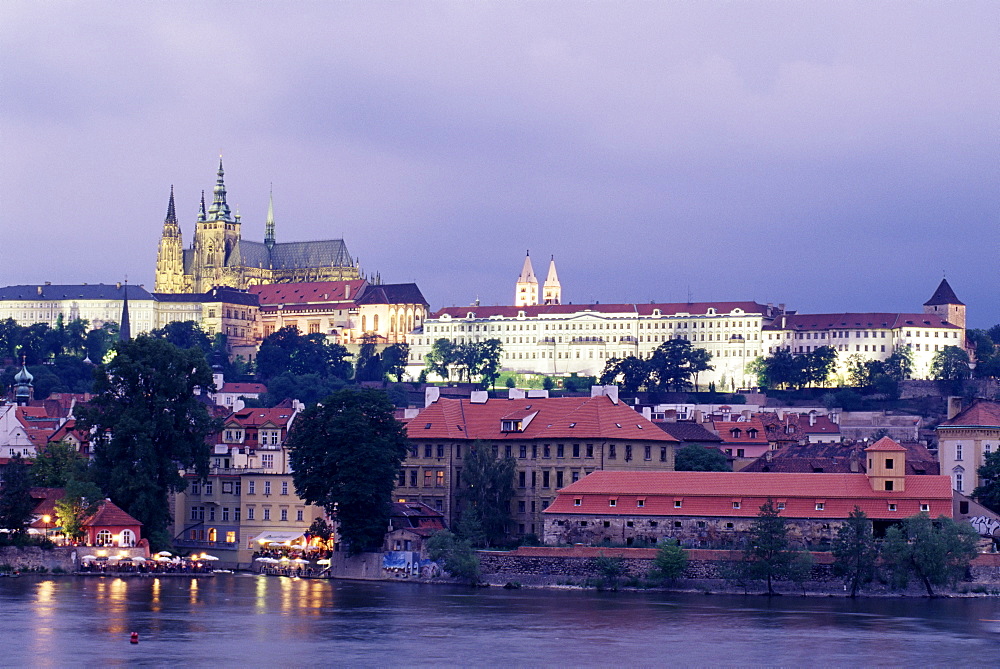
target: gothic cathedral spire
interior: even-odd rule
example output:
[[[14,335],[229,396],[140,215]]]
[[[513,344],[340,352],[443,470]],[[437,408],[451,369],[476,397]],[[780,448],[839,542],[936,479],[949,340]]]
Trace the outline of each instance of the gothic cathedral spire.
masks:
[[[275,245],[275,225],[273,207],[273,185],[269,197],[269,203],[265,227],[265,237],[264,242],[269,250]]]
[[[166,216],[163,223],[163,227],[158,251],[155,281],[155,291],[160,292],[180,292],[183,288],[183,248],[181,231],[176,216],[173,186],[171,187]]]

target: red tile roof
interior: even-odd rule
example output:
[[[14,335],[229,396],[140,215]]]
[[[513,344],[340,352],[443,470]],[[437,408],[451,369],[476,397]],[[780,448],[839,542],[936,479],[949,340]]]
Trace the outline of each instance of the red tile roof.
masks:
[[[269,284],[250,286],[249,292],[258,296],[261,307],[270,305],[325,302],[353,302],[360,293],[366,281],[359,279],[343,281],[291,283],[283,284]]]
[[[754,302],[703,302],[699,303],[636,303],[614,304],[570,304],[523,306],[483,306],[451,307],[442,309],[434,313],[431,317],[437,319],[446,314],[453,318],[464,319],[470,311],[477,318],[488,318],[492,316],[517,317],[523,311],[526,317],[541,317],[555,315],[565,315],[587,312],[645,316],[652,316],[655,310],[659,310],[661,315],[666,316],[682,314],[699,315],[706,315],[710,309],[714,309],[717,316],[726,316],[738,308],[747,314],[767,314],[767,307]]]
[[[738,444],[744,444],[767,445],[768,443],[766,431],[760,419],[755,417],[747,421],[713,421],[713,427],[725,445]],[[756,436],[751,438],[747,430],[756,430]],[[734,430],[739,430],[739,436],[734,436]]]
[[[979,400],[952,418],[941,423],[937,428],[958,427],[1000,427],[1000,403],[983,400]]]
[[[881,438],[865,450],[868,451],[880,451],[905,452],[908,450],[887,436]]]
[[[809,420],[807,416],[803,416],[798,425],[799,430],[805,434],[840,434],[841,430],[839,425],[830,420],[829,416],[815,416],[813,425],[809,425]]]
[[[871,312],[867,313],[807,314],[789,314],[777,319],[762,328],[766,330],[822,330],[870,328],[881,329],[896,329],[908,327],[961,329],[937,315],[929,314]]]
[[[546,509],[546,513],[597,515],[641,515],[753,517],[768,498],[786,505],[780,515],[799,518],[846,518],[856,505],[873,518],[903,518],[920,512],[920,504],[929,504],[931,516],[952,515],[952,493],[950,476],[906,476],[905,491],[873,491],[866,474],[703,472],[628,472],[599,470],[560,490],[555,501]],[[889,511],[889,502],[897,504],[897,511]],[[614,508],[608,503],[611,497],[617,498]],[[641,498],[644,506],[637,506]],[[674,506],[679,499],[681,507]],[[823,509],[815,508],[821,502]]]
[[[282,427],[286,426],[294,412],[292,408],[278,406],[271,408],[246,408],[231,414],[225,421],[225,425],[237,424],[245,428],[255,428],[270,423]]]
[[[248,383],[226,382],[218,392],[223,393],[236,393],[259,394],[263,394],[267,392],[267,388],[266,385],[259,383]]]
[[[624,403],[614,404],[608,396],[588,397],[504,399],[493,398],[484,403],[476,403],[462,399],[441,399],[424,409],[406,424],[409,439],[454,439],[517,440],[554,438],[573,439],[624,439],[666,442],[678,442],[676,438],[669,435]],[[510,416],[522,419],[522,432],[501,432],[501,420]]]
[[[109,500],[105,500],[101,505],[97,512],[89,518],[82,524],[86,527],[116,527],[139,526],[143,524]]]

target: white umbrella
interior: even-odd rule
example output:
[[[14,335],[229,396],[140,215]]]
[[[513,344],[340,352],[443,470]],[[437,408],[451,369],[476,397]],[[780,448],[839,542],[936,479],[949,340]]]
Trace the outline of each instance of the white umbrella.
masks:
[[[199,559],[207,561],[216,561],[220,559],[218,557],[206,554],[203,554]]]
[[[290,561],[297,564],[309,564],[311,563],[307,560],[299,558],[294,559]]]
[[[317,565],[330,565],[332,561],[328,558],[325,558],[317,560]]]
[[[132,561],[139,562],[144,562],[147,560],[143,557],[139,556],[134,556],[130,558]]]
[[[164,550],[157,553],[156,552],[156,556],[160,556],[171,557],[174,555],[169,551]]]
[[[153,559],[159,562],[172,562],[172,558],[167,556],[162,555],[158,555]]]

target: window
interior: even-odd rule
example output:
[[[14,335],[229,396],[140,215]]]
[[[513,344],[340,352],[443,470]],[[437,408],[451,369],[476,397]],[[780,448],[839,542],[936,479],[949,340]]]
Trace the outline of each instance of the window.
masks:
[[[213,493],[213,484],[210,480],[204,484],[204,494],[210,497]]]
[[[269,481],[265,481],[264,484],[264,495],[270,495],[271,493],[271,482]]]
[[[233,482],[222,482],[222,494],[233,494]]]
[[[254,495],[255,493],[255,481],[249,481],[248,484],[248,494],[250,495]]]
[[[303,522],[304,518],[304,514],[303,510],[300,509],[296,511],[296,521],[299,522]]]
[[[411,469],[409,472],[409,487],[416,487],[418,483],[417,484],[418,471],[415,469]]]
[[[199,495],[200,493],[200,486],[198,483],[194,482],[190,484],[190,494],[193,495]]]
[[[637,499],[636,504],[638,508],[644,508],[645,504],[645,500],[644,498],[641,498]]]
[[[732,504],[732,508],[735,509],[740,509],[741,507],[741,502],[739,501],[733,501]]]
[[[209,521],[213,521],[215,520],[216,512],[216,508],[215,506],[211,506],[210,508],[209,506]]]
[[[546,458],[550,458],[550,445],[548,444],[544,444],[543,449],[543,457]]]
[[[682,508],[682,500],[674,500],[673,504],[674,508]]]
[[[222,512],[222,521],[227,523],[230,519],[230,509],[227,507],[223,507]]]
[[[439,458],[443,458],[445,453],[445,448],[443,444],[438,444],[436,450],[438,459]]]
[[[963,460],[963,444],[956,444],[955,451],[955,460],[959,461]]]
[[[263,468],[271,469],[274,465],[274,454],[261,454],[261,464]],[[264,494],[269,494],[268,492]]]
[[[895,503],[888,503],[888,511],[893,512],[897,510],[897,504]]]
[[[632,460],[632,446],[630,445],[626,445],[625,448],[625,461],[628,461],[627,462]]]
[[[424,457],[428,458],[432,457],[433,450],[433,446],[429,444],[426,444],[424,450]]]
[[[963,473],[955,473],[955,489],[960,492],[964,491]]]
[[[550,488],[550,471],[546,470],[542,472],[542,488]]]
[[[582,504],[582,498],[574,498],[574,506],[581,506]],[[521,504],[523,505],[523,501]]]
[[[576,443],[578,444],[573,444],[572,449],[572,457],[575,458],[579,458],[580,456],[580,444]]]
[[[264,508],[263,511],[263,520],[265,521],[269,521],[270,519],[270,508]]]
[[[433,471],[429,469],[424,470],[424,474],[423,487],[431,487],[433,480]]]
[[[564,458],[564,445],[562,444],[558,444],[557,447],[557,458]]]
[[[611,444],[609,445],[608,458],[611,459],[616,459],[616,446],[615,444]]]
[[[519,448],[519,458],[524,459],[527,457],[527,449],[526,445],[520,445]]]
[[[587,444],[586,447],[586,457],[589,458],[593,458],[594,456],[594,449],[593,444]]]
[[[241,509],[236,507],[233,511],[233,521],[237,523],[239,523],[241,519]]]
[[[929,512],[930,510],[930,505],[926,503],[921,503],[920,506],[920,511],[923,512]]]
[[[435,487],[444,487],[445,479],[445,474],[444,470],[437,470],[435,480]]]
[[[886,483],[885,484],[884,489],[887,491],[892,491],[893,489],[893,481],[889,480],[884,482]]]
[[[661,447],[660,450],[660,462],[666,462],[667,460],[667,448],[665,447]]]
[[[526,472],[520,471],[518,474],[518,484],[520,488],[526,488]]]
[[[564,471],[560,470],[556,472],[556,487],[561,489],[564,485]]]
[[[288,519],[288,513],[287,509],[281,509],[280,512],[280,520],[283,521],[287,521]]]
[[[777,509],[780,510],[784,510],[785,508],[785,502],[777,502]]]
[[[609,507],[616,507],[617,503],[617,498],[613,498],[609,499]]]
[[[888,469],[893,469],[894,467],[894,462],[892,458],[887,458],[885,461],[885,468]]]
[[[825,508],[825,503],[823,502],[816,502],[815,506],[815,510],[820,511],[824,510]]]
[[[281,495],[288,495],[288,482],[284,480],[281,484]]]
[[[574,470],[571,474],[571,482],[576,483],[579,479],[579,472]]]
[[[255,509],[252,505],[247,508],[247,520],[254,520],[255,518]]]

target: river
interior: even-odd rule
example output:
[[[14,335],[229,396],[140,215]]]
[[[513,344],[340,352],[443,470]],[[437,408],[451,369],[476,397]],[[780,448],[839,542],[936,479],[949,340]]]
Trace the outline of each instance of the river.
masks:
[[[771,665],[801,666],[940,665],[994,665],[1000,644],[1000,599],[808,598],[595,591],[473,589],[465,587],[395,583],[305,580],[233,574],[205,578],[25,577],[0,579],[1,665],[6,666],[211,666],[215,667],[512,665],[517,666],[644,666]],[[141,635],[138,646],[128,643],[133,630]]]

